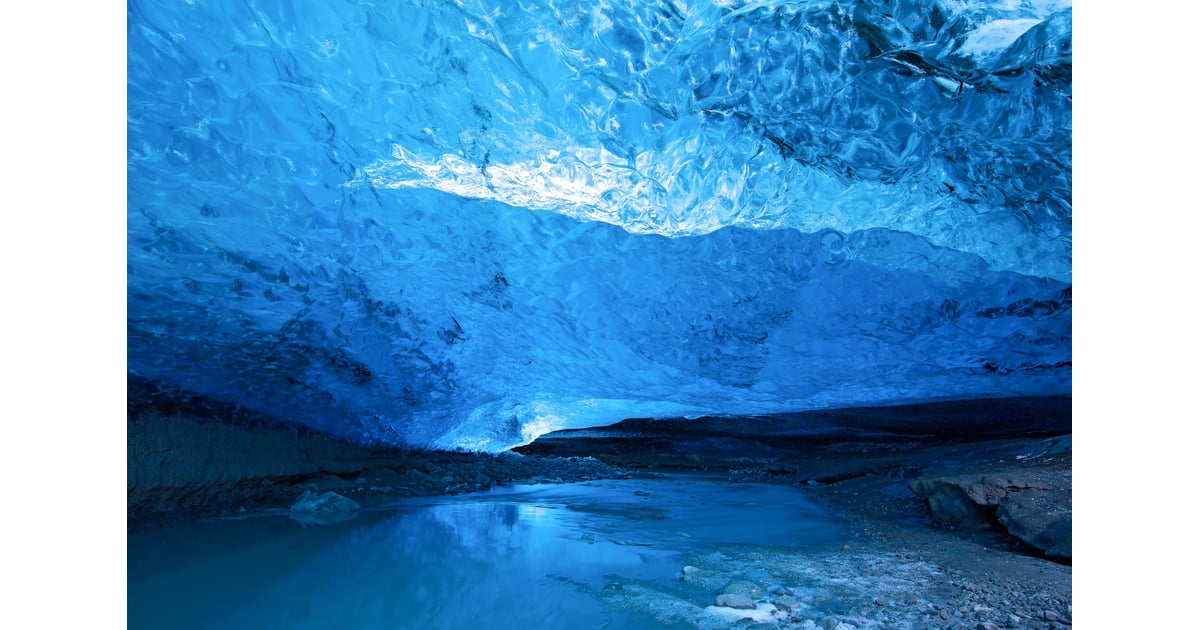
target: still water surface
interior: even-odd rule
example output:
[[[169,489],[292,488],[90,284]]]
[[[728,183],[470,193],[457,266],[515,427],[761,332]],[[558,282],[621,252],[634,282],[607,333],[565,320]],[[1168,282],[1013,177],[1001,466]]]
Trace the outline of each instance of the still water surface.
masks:
[[[612,607],[600,594],[626,581],[642,581],[679,591],[692,588],[677,580],[685,553],[734,545],[801,546],[829,544],[843,533],[835,518],[789,487],[694,480],[627,480],[516,486],[475,494],[403,500],[334,524],[305,526],[283,515],[233,520],[211,520],[130,533],[128,539],[128,615],[130,628],[499,628],[651,628],[663,626],[647,614]],[[702,606],[712,603],[713,592],[685,593]]]

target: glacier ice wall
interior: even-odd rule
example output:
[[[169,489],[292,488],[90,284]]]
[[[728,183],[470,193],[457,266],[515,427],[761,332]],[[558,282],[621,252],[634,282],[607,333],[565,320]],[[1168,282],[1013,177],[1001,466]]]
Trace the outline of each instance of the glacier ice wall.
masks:
[[[817,2],[710,0],[515,3],[487,0],[309,3],[211,0],[128,4],[128,368],[130,373],[362,441],[493,450],[519,444],[552,429],[608,423],[632,416],[745,414],[974,396],[1069,394],[1071,386],[1071,8],[1063,1]]]

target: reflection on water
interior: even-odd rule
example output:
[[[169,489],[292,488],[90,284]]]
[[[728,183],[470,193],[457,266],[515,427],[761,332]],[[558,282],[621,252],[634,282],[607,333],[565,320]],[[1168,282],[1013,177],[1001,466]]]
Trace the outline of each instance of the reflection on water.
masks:
[[[611,608],[598,597],[601,588],[625,580],[674,581],[684,551],[730,544],[801,545],[831,542],[839,533],[833,519],[789,487],[688,481],[623,480],[542,486],[518,486],[480,494],[401,501],[386,509],[364,511],[350,521],[305,528],[284,516],[230,521],[198,522],[128,535],[128,608],[130,628],[540,628],[544,627],[625,628],[660,627],[662,623],[639,613]],[[696,599],[711,599],[711,594],[695,593]]]

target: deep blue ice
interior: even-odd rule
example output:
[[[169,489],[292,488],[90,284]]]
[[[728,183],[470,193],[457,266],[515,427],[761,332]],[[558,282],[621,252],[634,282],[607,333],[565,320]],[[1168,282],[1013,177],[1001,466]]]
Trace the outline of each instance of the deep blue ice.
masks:
[[[555,429],[611,423],[628,417],[763,413],[953,398],[1069,394],[1071,390],[1072,248],[1072,15],[1069,0],[893,1],[501,2],[490,0],[392,2],[232,0],[133,2],[128,5],[128,368],[134,374],[359,441],[498,451]]]

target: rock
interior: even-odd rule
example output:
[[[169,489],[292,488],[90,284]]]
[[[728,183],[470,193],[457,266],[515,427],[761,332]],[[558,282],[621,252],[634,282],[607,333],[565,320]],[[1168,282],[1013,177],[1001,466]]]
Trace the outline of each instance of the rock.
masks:
[[[763,597],[763,589],[758,585],[752,582],[745,580],[733,580],[726,584],[720,593],[730,595],[744,595],[752,599],[757,599]]]
[[[1051,558],[1069,563],[1071,558],[1071,472],[1068,464],[1060,468],[1019,469],[985,474],[972,473],[928,474],[908,481],[909,489],[927,501],[933,517],[941,522],[961,527],[984,528],[1000,524],[1011,534],[1046,553]]]
[[[1034,490],[1016,493],[1001,502],[997,511],[997,518],[1008,531],[1025,542],[1045,552],[1051,558],[1069,562],[1072,554],[1072,513],[1069,487],[1063,497],[1063,492]]]
[[[1050,622],[1055,622],[1060,620],[1059,615],[1052,611],[1047,610],[1042,612],[1042,616],[1044,620]]]
[[[312,525],[326,525],[344,521],[355,517],[360,507],[358,503],[335,492],[331,491],[319,495],[307,489],[289,508],[290,517],[305,526]]]
[[[715,606],[728,607],[738,609],[755,609],[756,605],[753,599],[745,595],[739,594],[721,594],[716,597]]]
[[[941,522],[958,526],[981,528],[993,524],[992,511],[986,507],[997,505],[999,498],[1005,495],[1007,491],[1028,488],[1028,484],[1000,475],[922,475],[907,482],[908,488],[927,501],[932,515]]]
[[[799,606],[799,601],[794,597],[786,595],[782,595],[775,598],[773,602],[777,607],[787,611],[789,611]]]
[[[999,626],[993,623],[989,622],[981,622],[976,625],[976,630],[1001,630]]]
[[[351,511],[361,509],[358,503],[335,492],[331,491],[319,495],[307,489],[290,507],[291,513],[325,513]]]

